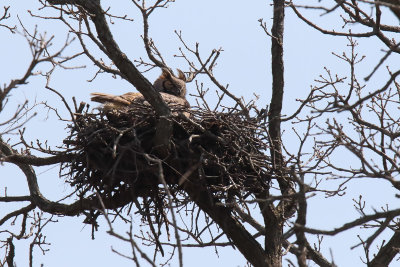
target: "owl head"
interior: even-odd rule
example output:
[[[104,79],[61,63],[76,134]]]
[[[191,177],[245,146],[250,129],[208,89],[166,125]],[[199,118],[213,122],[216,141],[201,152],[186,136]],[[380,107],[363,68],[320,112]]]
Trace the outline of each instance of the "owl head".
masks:
[[[186,76],[181,70],[177,69],[178,74],[178,78],[171,72],[166,68],[162,68],[162,73],[155,81],[153,85],[156,90],[160,92],[162,92],[183,98],[185,98],[186,92]]]

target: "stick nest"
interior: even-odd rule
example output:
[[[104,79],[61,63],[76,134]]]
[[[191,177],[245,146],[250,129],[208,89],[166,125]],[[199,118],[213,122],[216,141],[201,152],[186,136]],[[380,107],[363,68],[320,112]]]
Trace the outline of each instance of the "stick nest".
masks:
[[[184,194],[184,184],[189,182],[198,184],[206,188],[215,199],[223,201],[232,196],[245,197],[249,194],[255,193],[268,186],[270,179],[270,161],[266,154],[268,150],[263,124],[255,118],[247,118],[240,111],[215,112],[198,108],[179,110],[176,107],[173,111],[173,132],[168,155],[161,157],[153,143],[157,121],[157,117],[150,106],[137,104],[123,110],[101,110],[94,112],[84,112],[76,115],[74,123],[70,125],[70,136],[64,141],[76,155],[75,160],[62,166],[67,182],[76,188],[79,196],[86,197],[97,192],[102,196],[118,198],[122,192],[130,194],[133,199],[139,196],[164,199],[166,192],[162,185],[163,179],[171,192]],[[162,164],[156,164],[152,159],[162,160]],[[127,205],[125,200],[120,206]]]

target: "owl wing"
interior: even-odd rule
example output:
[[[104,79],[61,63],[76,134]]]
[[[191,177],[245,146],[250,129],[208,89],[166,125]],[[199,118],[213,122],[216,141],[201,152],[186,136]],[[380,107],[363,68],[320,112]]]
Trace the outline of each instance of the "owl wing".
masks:
[[[183,98],[172,95],[167,93],[162,93],[162,92],[160,93],[163,99],[167,104],[170,108],[189,108],[190,106],[187,100]]]
[[[119,107],[128,106],[137,99],[142,97],[143,98],[141,94],[136,92],[136,93],[132,92],[119,96],[103,93],[99,93],[95,92],[97,93],[91,93],[91,100],[95,102],[101,103],[111,107],[117,108]]]
[[[182,112],[185,117],[189,118],[191,117],[191,113],[189,112],[190,106],[189,102],[184,98],[175,96],[167,93],[160,93],[163,99],[171,109],[173,115],[177,115],[179,113],[177,112]]]
[[[168,93],[160,92],[161,96],[166,103],[170,108],[185,108],[190,107],[190,106],[187,100],[183,98],[172,95]],[[130,102],[132,104],[142,104],[150,106],[149,102],[145,100],[145,98],[139,92],[137,96],[136,94],[133,100],[132,98]]]
[[[96,93],[91,93],[91,100],[95,102],[102,103],[103,105],[103,109],[108,110],[115,110],[113,109],[119,110],[123,108],[128,108],[130,105],[139,104],[150,106],[150,105],[145,99],[141,93],[135,92],[130,92],[119,96],[103,93]],[[161,96],[166,103],[172,110],[172,111],[181,110],[185,108],[189,108],[190,106],[187,100],[183,98],[179,97],[166,93],[160,92]]]

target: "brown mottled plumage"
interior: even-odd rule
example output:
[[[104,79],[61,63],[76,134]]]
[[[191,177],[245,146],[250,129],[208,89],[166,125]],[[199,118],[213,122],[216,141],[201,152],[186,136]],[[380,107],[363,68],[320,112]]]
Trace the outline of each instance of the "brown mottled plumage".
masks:
[[[162,74],[155,81],[153,85],[157,91],[166,93],[180,97],[185,98],[186,92],[186,76],[181,70],[177,69],[178,75],[178,77],[175,77],[167,68],[163,68],[162,70]]]
[[[101,103],[105,105],[110,104],[114,105],[115,107],[116,108],[126,106],[128,106],[133,102],[143,96],[142,95],[141,93],[130,92],[119,96],[103,93],[99,93],[95,92],[97,93],[91,93],[91,99],[92,101]]]
[[[155,81],[153,85],[156,90],[160,92],[161,96],[168,105],[173,108],[174,106],[178,108],[182,108],[183,107],[188,108],[190,106],[185,97],[186,93],[186,76],[182,71],[178,69],[178,77],[175,77],[167,68],[163,68],[162,73]],[[130,92],[119,96],[103,93],[92,93],[91,101],[102,103],[105,110],[114,109],[120,109],[125,107],[129,107],[132,103],[141,103],[149,105],[141,93],[135,92]]]

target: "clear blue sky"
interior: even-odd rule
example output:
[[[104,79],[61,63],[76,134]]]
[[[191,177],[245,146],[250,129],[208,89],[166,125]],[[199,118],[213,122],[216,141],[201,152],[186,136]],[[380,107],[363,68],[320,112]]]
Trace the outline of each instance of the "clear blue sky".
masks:
[[[260,96],[259,105],[264,106],[269,102],[271,93],[270,39],[259,26],[258,19],[263,18],[270,30],[272,23],[272,9],[269,1],[210,0],[194,1],[178,0],[167,9],[157,10],[150,18],[150,35],[171,67],[188,71],[185,61],[174,57],[181,45],[173,30],[181,31],[186,41],[192,46],[199,41],[201,51],[205,57],[213,48],[223,47],[224,51],[214,74],[222,84],[229,84],[231,92],[248,100],[255,94]],[[305,98],[316,78],[323,73],[323,67],[327,67],[343,76],[348,76],[348,68],[330,53],[341,53],[347,49],[345,38],[333,38],[319,33],[298,20],[291,11],[287,10],[285,33],[285,94],[283,114],[291,114],[297,107],[296,98]],[[49,225],[45,231],[51,246],[45,257],[36,249],[35,266],[80,266],[133,266],[131,262],[111,252],[110,246],[129,252],[129,248],[105,234],[106,226],[103,221],[94,241],[90,239],[91,228],[82,224],[83,217],[58,218],[59,223]],[[356,185],[350,184],[346,197],[327,199],[322,195],[310,200],[308,225],[321,229],[329,229],[358,216],[352,205],[351,198],[357,198],[361,191],[370,200],[368,210],[372,212],[371,206],[377,209],[389,202],[391,208],[399,207],[392,197],[390,186],[379,186],[370,179]],[[90,92],[105,92],[119,94],[134,90],[130,84],[103,74],[91,84],[87,82],[97,71],[88,60],[82,58],[71,63],[70,66],[87,65],[86,69],[68,70],[57,70],[50,85],[59,91],[72,103],[71,97],[75,96],[78,101],[89,102]],[[115,20],[112,29],[121,49],[132,59],[146,56],[140,36],[142,28],[140,15],[130,1],[103,1],[103,7],[112,4],[111,12],[120,15],[127,15],[135,20],[131,23]],[[5,28],[0,28],[1,47],[0,52],[1,71],[0,80],[2,84],[22,76],[31,58],[29,48],[23,37],[19,34],[11,35]],[[66,27],[57,21],[46,21],[31,18],[27,10],[43,15],[49,15],[48,10],[38,11],[36,1],[18,1],[2,0],[1,5],[11,5],[11,24],[18,24],[16,14],[31,32],[37,24],[40,33],[47,32],[47,36],[55,35],[54,49],[61,46],[67,35]],[[220,248],[218,258],[212,248],[184,249],[185,266],[244,266],[246,262],[239,252],[230,248]],[[52,112],[46,113],[41,106],[37,111],[43,111],[29,125],[26,135],[28,140],[48,140],[52,146],[58,145],[67,134],[64,123],[58,122]],[[325,256],[329,258],[331,248],[336,263],[340,266],[363,266],[360,261],[361,249],[349,250],[358,240],[353,231],[333,238],[326,237],[323,244]],[[29,99],[30,103],[46,101],[51,105],[60,107],[60,112],[66,114],[59,99],[44,88],[46,80],[37,75],[29,80],[29,84],[18,88],[13,92],[8,111],[12,113],[12,107]],[[58,168],[37,168],[42,193],[49,199],[55,200],[71,191],[58,176]],[[0,168],[0,195],[6,186],[9,195],[20,195],[28,193],[22,173],[6,164]],[[372,40],[360,40],[360,53],[368,56],[359,70],[360,77],[365,77],[376,60],[382,55],[376,47],[380,47],[379,41]],[[16,263],[20,266],[26,266],[28,251],[27,243],[18,242]],[[288,123],[283,125],[285,142],[295,151],[298,145],[291,129],[293,125]],[[329,28],[342,23],[331,16],[311,16]],[[386,71],[380,71],[371,82],[371,90],[382,83],[387,76]],[[158,69],[145,74],[151,82],[160,74]],[[205,78],[199,77],[212,92],[216,89]],[[76,41],[67,52],[72,54],[80,48]],[[128,229],[126,225],[119,223],[115,228],[122,233]],[[188,93],[195,90],[194,84],[188,84]],[[345,153],[340,160],[350,161]],[[7,114],[0,114],[0,122],[4,120]],[[3,203],[0,218],[6,212]],[[394,17],[389,16],[387,20],[396,21]],[[137,217],[137,228],[141,223]],[[210,104],[214,101],[210,94]]]

